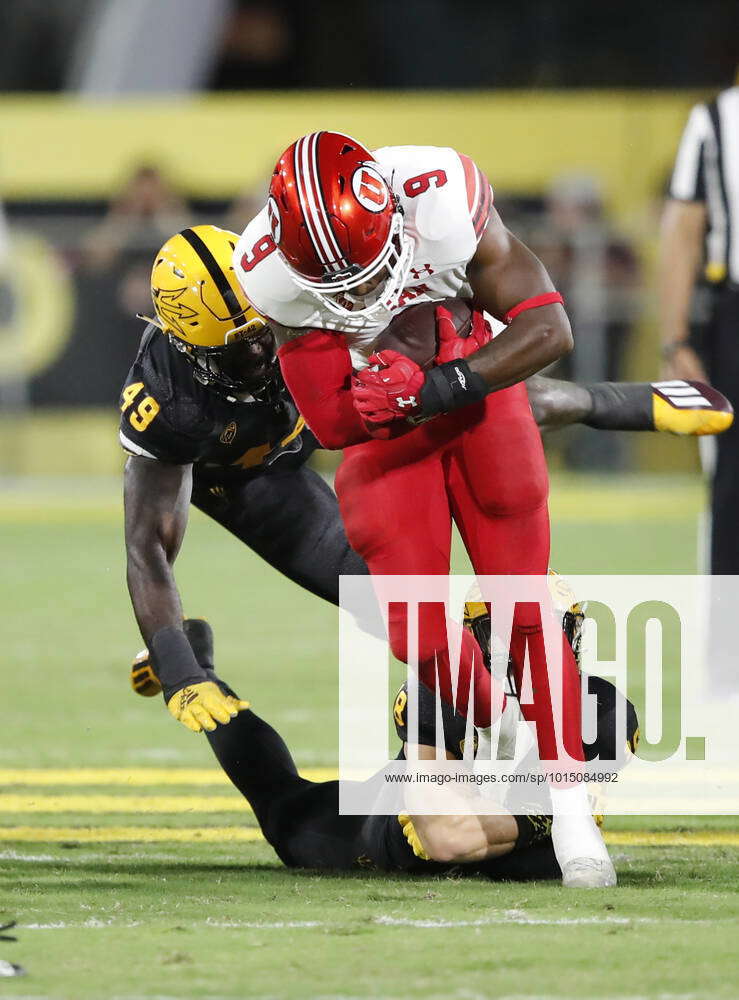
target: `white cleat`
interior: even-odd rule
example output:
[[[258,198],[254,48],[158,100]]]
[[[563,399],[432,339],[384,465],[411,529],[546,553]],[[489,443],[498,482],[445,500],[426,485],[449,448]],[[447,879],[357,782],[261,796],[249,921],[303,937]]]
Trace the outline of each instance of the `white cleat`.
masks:
[[[610,859],[598,859],[586,857],[575,857],[565,864],[562,869],[562,885],[566,888],[595,889],[615,887],[617,883],[617,876],[613,865]]]

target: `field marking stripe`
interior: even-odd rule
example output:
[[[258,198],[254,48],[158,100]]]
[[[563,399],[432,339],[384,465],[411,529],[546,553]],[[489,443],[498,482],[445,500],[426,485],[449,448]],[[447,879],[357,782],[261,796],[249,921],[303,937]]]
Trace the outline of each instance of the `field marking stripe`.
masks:
[[[82,793],[76,794],[0,793],[0,815],[12,816],[16,814],[51,814],[74,813],[93,816],[122,814],[145,815],[178,815],[198,813],[210,814],[215,813],[252,814],[249,803],[235,791],[229,795],[147,795]],[[613,844],[644,843],[644,838],[648,836],[654,844],[662,843],[666,837],[673,843],[683,837],[685,843],[698,843],[701,837],[726,837],[725,844],[739,844],[739,832],[698,830],[677,832],[667,830],[650,832],[614,831],[608,834]]]
[[[474,920],[444,920],[399,918],[383,915],[372,918],[372,923],[384,927],[408,927],[416,929],[454,929],[511,924],[540,926],[611,925],[629,926],[650,924],[706,925],[711,922],[707,919],[695,919],[676,917],[629,917],[607,916],[573,917],[536,917],[514,910]],[[191,928],[212,927],[221,929],[260,930],[313,929],[329,927],[331,923],[324,921],[276,921],[216,920],[209,918],[204,921],[191,924]],[[103,919],[93,917],[81,922],[56,921],[44,924],[37,923],[19,924],[18,929],[24,931],[87,930],[109,929],[122,930],[140,928],[143,922],[135,920],[121,923],[111,918]],[[538,994],[528,1000],[546,1000],[544,996]],[[508,1000],[527,1000],[520,994]],[[680,1000],[677,994],[669,994],[670,1000]],[[158,1000],[174,1000],[176,999],[158,996]],[[138,1000],[133,998],[120,997],[120,1000]],[[27,1000],[45,1000],[39,996]],[[640,1000],[632,994],[629,1000]]]
[[[181,828],[143,827],[130,826],[112,827],[50,827],[19,826],[15,827],[0,827],[0,841],[5,842],[96,842],[173,842],[192,843],[213,842],[222,843],[263,841],[263,835],[258,828],[245,826]]]
[[[666,484],[662,487],[652,485],[640,488],[636,482],[632,488],[621,489],[609,484],[568,487],[554,480],[550,502],[551,519],[567,522],[571,521],[629,523],[636,519],[643,522],[664,521],[675,522],[688,520],[698,514],[705,506],[705,495],[701,486]],[[46,523],[114,523],[122,519],[122,508],[120,500],[104,497],[92,500],[74,497],[62,504],[48,504],[35,494],[6,495],[0,508],[0,524],[37,523],[40,518]]]
[[[242,826],[173,828],[129,826],[93,827],[68,827],[9,826],[0,828],[0,842],[122,842],[126,841],[195,843],[200,842],[250,842],[261,841],[263,837],[259,828]],[[683,846],[739,846],[739,832],[725,831],[691,831],[680,833],[673,833],[669,831],[605,831],[606,842],[612,846],[668,847]]]
[[[68,786],[86,787],[95,785],[140,788],[162,786],[203,786],[232,787],[225,773],[217,768],[140,767],[118,767],[24,768],[0,768],[0,788],[7,786],[45,787]],[[339,774],[337,766],[301,768],[301,776],[312,781],[338,780]],[[638,773],[628,777],[633,786],[656,782],[675,783],[674,773],[670,770],[663,779],[659,775]],[[739,782],[739,768],[723,765],[715,770],[724,782]]]
[[[174,785],[213,785],[230,787],[231,783],[223,771],[216,768],[166,768],[160,767],[74,768],[12,768],[0,769],[0,787],[17,785],[34,786],[66,786],[117,785],[133,787],[142,787]],[[316,781],[334,780],[339,777],[336,767],[306,768],[300,772],[305,779]]]
[[[142,922],[137,920],[120,923],[111,918],[102,919],[93,917],[81,922],[56,921],[44,924],[35,923],[17,924],[19,930],[32,931],[95,929],[104,929],[113,928],[117,930],[132,929],[142,927]],[[307,929],[327,926],[325,922],[312,921],[215,921],[209,918],[196,924],[190,923],[189,927],[215,927],[225,929],[251,929],[262,930],[285,929]],[[128,997],[124,995],[119,1000],[137,1000],[137,997]],[[45,998],[34,996],[25,1000],[45,1000]],[[167,998],[157,994],[157,1000],[167,1000]],[[146,1000],[143,996],[139,1000]]]
[[[176,814],[200,812],[239,813],[251,810],[245,799],[235,792],[231,795],[195,796],[191,795],[149,796],[121,794],[67,794],[63,795],[21,794],[0,794],[0,814],[27,813],[68,813],[101,814],[129,813],[138,814]]]
[[[668,830],[660,831],[609,831],[605,829],[604,834],[606,842],[614,846],[739,846],[739,831],[713,831],[701,830],[677,832]]]
[[[601,505],[601,495],[575,499],[569,496],[552,503],[551,519],[555,523],[611,524],[658,523],[683,524],[700,514],[702,506],[691,501],[689,506],[675,502],[675,506],[668,506],[665,497],[651,503],[633,501],[621,503],[618,497]],[[0,525],[8,526],[25,525],[36,525],[42,520],[45,526],[75,524],[113,524],[122,519],[122,513],[103,513],[95,509],[50,512],[45,508],[0,510]]]

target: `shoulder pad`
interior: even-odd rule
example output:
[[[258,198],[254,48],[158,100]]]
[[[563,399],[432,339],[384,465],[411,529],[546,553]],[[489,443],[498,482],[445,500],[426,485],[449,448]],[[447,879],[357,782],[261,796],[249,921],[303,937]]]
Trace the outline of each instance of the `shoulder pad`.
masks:
[[[475,223],[480,208],[476,191],[484,193],[485,187],[481,180],[482,175],[468,158],[461,157],[454,149],[447,147],[388,147],[377,151],[378,160],[386,176],[391,177],[391,185],[403,209],[408,230],[418,242],[428,244],[420,251],[442,265],[455,265],[469,260],[474,254],[479,237]],[[465,166],[465,159],[471,165],[469,178]],[[489,212],[490,200],[484,210]]]
[[[245,293],[256,309],[264,315],[279,322],[284,322],[279,314],[284,304],[293,302],[304,293],[293,280],[272,239],[265,207],[248,225],[237,243],[233,257],[234,270]]]
[[[128,375],[121,393],[119,438],[124,449],[131,453],[178,464],[188,464],[197,459],[202,443],[207,437],[210,426],[206,392],[192,377],[189,363],[171,348],[166,337],[154,327],[148,327],[144,334],[137,357]]]

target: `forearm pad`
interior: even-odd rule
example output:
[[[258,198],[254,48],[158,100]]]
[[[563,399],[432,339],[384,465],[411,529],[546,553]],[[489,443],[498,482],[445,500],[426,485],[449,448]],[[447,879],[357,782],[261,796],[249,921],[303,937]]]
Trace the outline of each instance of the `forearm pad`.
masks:
[[[650,383],[629,383],[603,382],[585,386],[591,397],[592,409],[590,414],[582,419],[582,423],[594,428],[606,430],[654,431],[652,387]]]
[[[471,404],[480,402],[487,396],[489,389],[482,376],[471,371],[468,364],[464,359],[446,362],[433,368],[428,372],[420,394],[421,404],[421,419],[427,419],[441,413],[446,413]]]
[[[183,630],[175,626],[166,626],[153,634],[149,641],[149,650],[153,667],[162,687],[165,703],[178,691],[190,684],[197,684],[210,679],[203,668],[199,665],[188,638]]]

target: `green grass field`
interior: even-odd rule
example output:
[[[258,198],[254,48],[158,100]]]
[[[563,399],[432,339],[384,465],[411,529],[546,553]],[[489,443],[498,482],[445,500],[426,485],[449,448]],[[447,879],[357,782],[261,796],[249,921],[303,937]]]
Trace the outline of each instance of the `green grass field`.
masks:
[[[140,645],[125,591],[120,507],[115,483],[24,483],[0,492],[0,534],[3,556],[3,738],[0,744],[0,918],[19,920],[19,943],[0,943],[0,957],[26,966],[28,978],[2,980],[0,998],[195,998],[243,997],[404,998],[681,998],[736,997],[739,825],[735,818],[610,818],[607,826],[621,886],[613,892],[566,893],[554,884],[496,884],[463,878],[394,878],[367,872],[329,877],[284,869],[259,835],[246,804],[216,769],[205,740],[174,724],[158,699],[138,699],[128,688],[128,663]],[[285,737],[300,765],[314,774],[331,774],[337,755],[336,611],[290,585],[205,518],[195,512],[177,570],[188,614],[208,616],[215,628],[218,669]],[[703,501],[700,484],[688,479],[557,480],[553,498],[554,565],[562,572],[695,572],[696,520]]]

